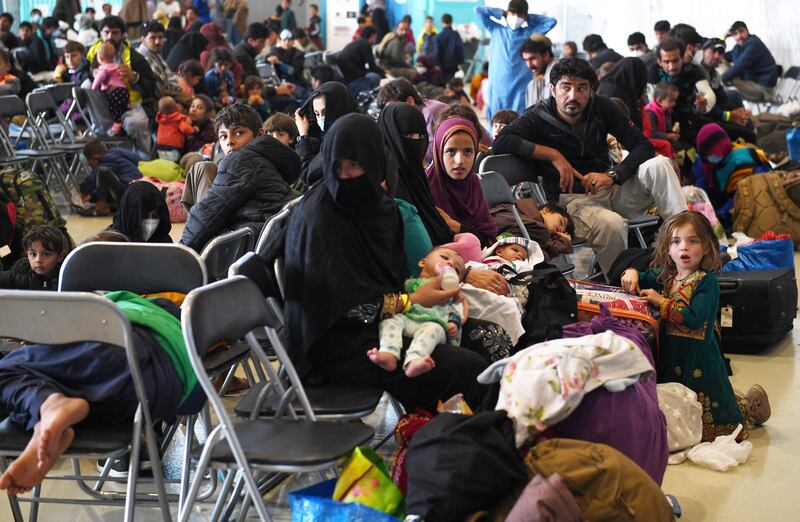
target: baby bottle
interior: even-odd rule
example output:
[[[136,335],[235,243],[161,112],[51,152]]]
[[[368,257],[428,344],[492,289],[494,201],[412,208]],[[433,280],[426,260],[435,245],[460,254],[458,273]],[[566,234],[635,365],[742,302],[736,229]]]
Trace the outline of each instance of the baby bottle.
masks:
[[[453,267],[445,265],[437,265],[437,271],[441,276],[441,286],[442,290],[449,291],[459,286],[460,282],[457,272]]]

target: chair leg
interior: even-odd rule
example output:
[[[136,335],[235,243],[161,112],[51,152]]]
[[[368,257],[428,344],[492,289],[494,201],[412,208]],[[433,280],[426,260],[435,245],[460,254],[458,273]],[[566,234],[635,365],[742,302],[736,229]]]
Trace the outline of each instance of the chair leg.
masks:
[[[224,482],[216,503],[215,504],[214,509],[210,518],[211,522],[218,521],[222,513],[223,508],[226,504],[225,500],[229,493],[233,485],[233,481],[238,474],[233,470],[229,470],[226,475]],[[217,472],[212,469],[213,474]]]
[[[183,466],[181,474],[181,480],[179,500],[179,507],[184,504],[188,492],[191,467],[191,458],[192,442],[194,434],[194,429],[197,418],[197,415],[192,415],[186,418],[186,424],[185,445],[183,459]]]
[[[235,481],[233,489],[229,499],[224,505],[224,509],[221,514],[222,516],[222,520],[230,520],[239,498],[241,496],[244,485],[244,479],[239,469],[234,473],[235,477]]]
[[[142,422],[142,411],[140,406],[136,412],[133,425],[133,437],[128,469],[128,478],[126,490],[124,522],[134,522],[135,500],[140,460],[141,448]]]
[[[150,458],[154,480],[159,500],[159,503],[164,521],[171,522],[171,516],[169,503],[164,482],[163,468],[154,430],[152,425],[148,421],[145,425],[146,435],[145,433],[147,448]]]
[[[207,438],[197,466],[195,477],[192,483],[187,496],[183,505],[179,506],[179,518],[180,522],[187,522],[191,511],[191,507],[198,492],[205,470],[208,466],[213,448],[222,437],[223,433],[222,427],[218,425]]]
[[[14,522],[23,522],[24,520],[21,511],[19,502],[16,495],[7,494]],[[4,456],[0,456],[0,474],[5,472],[8,466],[8,459]]]
[[[635,234],[641,248],[647,248],[647,244],[644,237],[640,227],[636,226],[637,227],[634,227]]]
[[[38,518],[40,503],[36,501],[32,501],[31,506],[29,512],[29,522],[37,522]],[[41,498],[41,484],[34,487],[31,494],[32,500]]]

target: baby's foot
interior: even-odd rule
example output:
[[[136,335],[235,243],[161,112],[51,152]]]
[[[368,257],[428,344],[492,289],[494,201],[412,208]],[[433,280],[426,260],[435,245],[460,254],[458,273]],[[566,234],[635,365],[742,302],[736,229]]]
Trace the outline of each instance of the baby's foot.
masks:
[[[430,371],[435,367],[435,363],[431,356],[427,356],[415,359],[408,363],[405,368],[405,375],[410,378],[412,378],[421,375]]]
[[[383,369],[389,372],[392,372],[396,370],[398,361],[395,356],[387,352],[382,352],[377,348],[373,348],[367,352],[369,359],[374,363]]]

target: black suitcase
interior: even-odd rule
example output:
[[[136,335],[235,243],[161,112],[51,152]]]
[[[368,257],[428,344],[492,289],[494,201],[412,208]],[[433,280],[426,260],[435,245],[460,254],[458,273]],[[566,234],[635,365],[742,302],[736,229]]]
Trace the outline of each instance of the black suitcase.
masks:
[[[798,294],[794,271],[789,269],[722,273],[717,276],[720,288],[720,304],[721,346],[724,353],[759,353],[771,347],[793,329],[793,321],[796,315]],[[726,326],[724,315],[726,307],[732,309],[732,326]]]

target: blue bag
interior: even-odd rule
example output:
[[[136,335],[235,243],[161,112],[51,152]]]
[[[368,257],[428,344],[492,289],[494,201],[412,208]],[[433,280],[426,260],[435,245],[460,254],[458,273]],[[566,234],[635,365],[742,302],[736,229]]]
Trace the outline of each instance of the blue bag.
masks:
[[[292,522],[311,522],[323,520],[327,522],[401,522],[397,518],[358,503],[345,503],[332,500],[337,479],[331,479],[307,488],[295,491],[289,494],[290,506],[292,517]]]
[[[790,160],[795,161],[800,161],[800,127],[795,126],[786,130],[786,134],[788,153]]]
[[[789,239],[760,241],[745,245],[736,248],[737,257],[724,264],[721,272],[736,272],[760,270],[787,269],[794,270],[794,248],[793,241]],[[722,246],[722,253],[726,252],[726,248]]]

